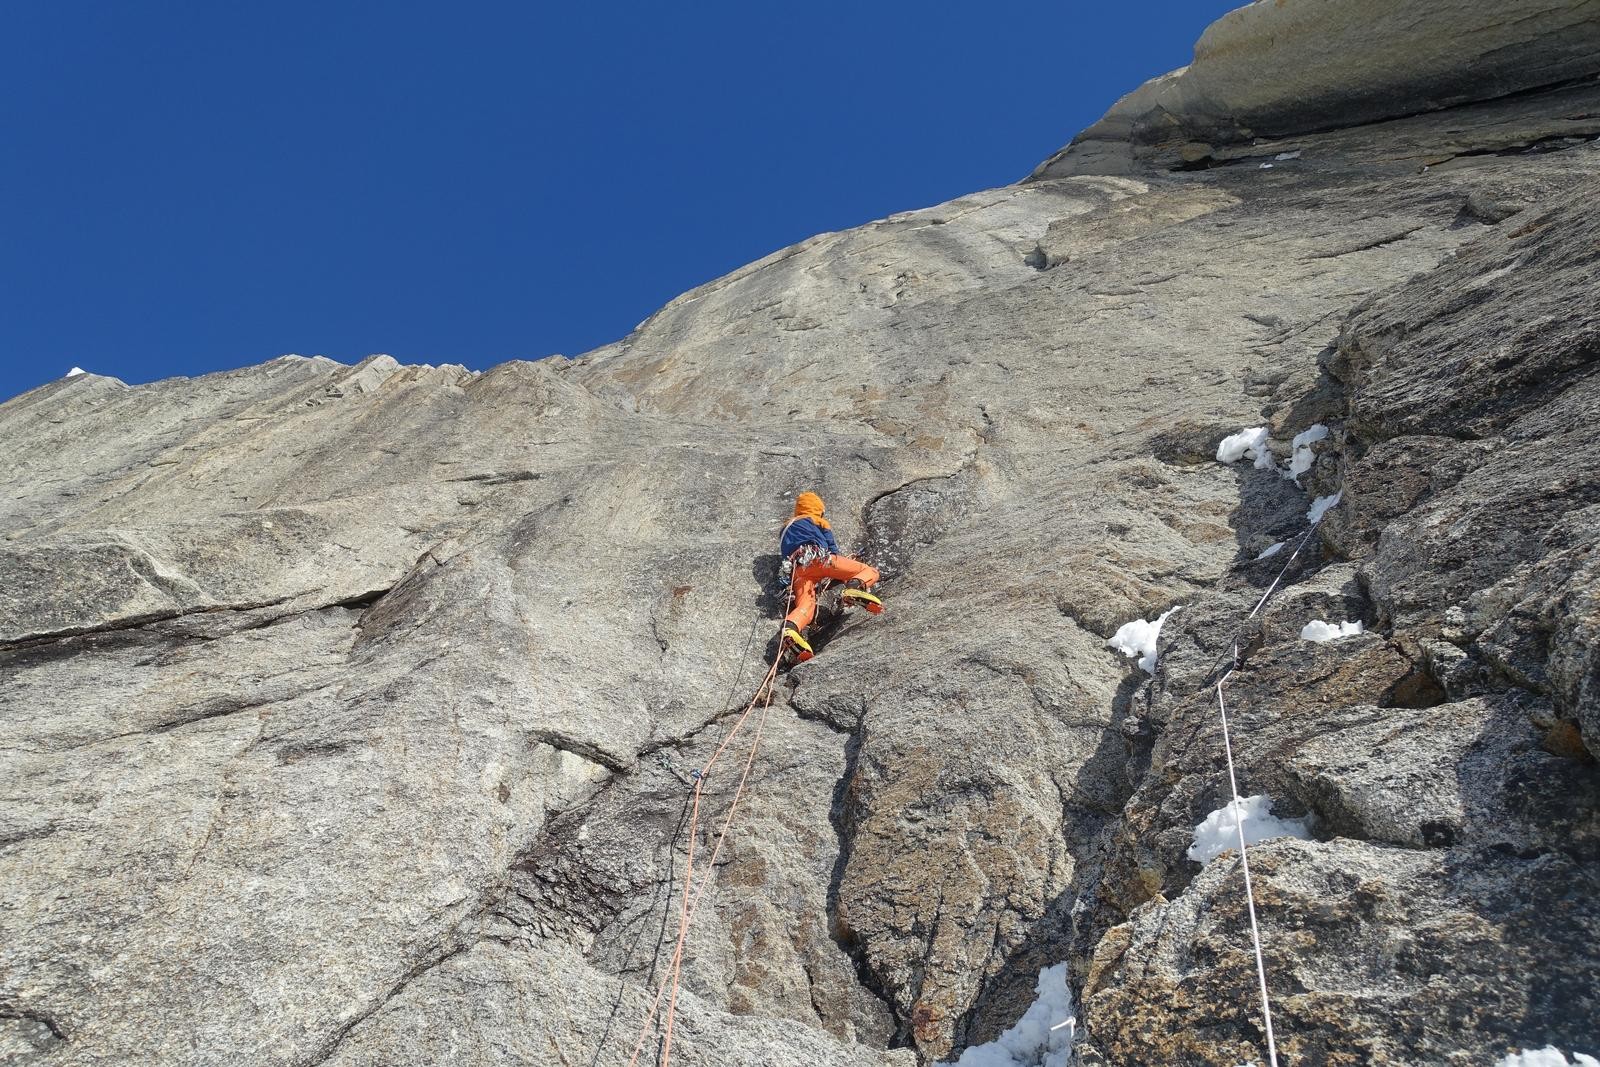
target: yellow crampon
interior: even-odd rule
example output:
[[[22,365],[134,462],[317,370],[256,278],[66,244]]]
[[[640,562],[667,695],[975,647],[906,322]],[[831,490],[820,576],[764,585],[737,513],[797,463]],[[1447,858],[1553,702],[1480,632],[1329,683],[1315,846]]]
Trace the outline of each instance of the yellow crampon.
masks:
[[[840,595],[841,604],[846,607],[854,606],[863,608],[873,614],[880,614],[883,609],[883,604],[880,598],[865,589],[853,588],[847,588]]]
[[[792,625],[785,625],[783,629],[781,639],[788,651],[792,652],[795,662],[803,662],[813,657],[814,653],[813,649],[800,632]]]

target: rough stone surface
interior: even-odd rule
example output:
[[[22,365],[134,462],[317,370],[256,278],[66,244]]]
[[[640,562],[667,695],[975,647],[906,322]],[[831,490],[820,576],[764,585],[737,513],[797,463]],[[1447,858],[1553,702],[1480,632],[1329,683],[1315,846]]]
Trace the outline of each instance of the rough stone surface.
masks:
[[[1551,852],[1531,858],[1494,854],[1462,862],[1447,853],[1398,849],[1341,839],[1318,844],[1283,838],[1253,850],[1251,867],[1261,914],[1268,972],[1277,988],[1275,1022],[1282,1061],[1349,1066],[1371,1063],[1483,1064],[1486,1049],[1528,1046],[1593,1047],[1594,985],[1560,966],[1587,953],[1600,927],[1588,902],[1597,888],[1593,864]],[[1116,1063],[1240,1063],[1260,1054],[1256,977],[1237,858],[1214,860],[1177,901],[1148,906],[1133,917],[1129,928],[1105,939],[1087,1009],[1098,1020],[1096,1039],[1117,1049]]]
[[[703,792],[702,872],[759,721],[761,746],[687,943],[675,1063],[919,1065],[993,1038],[1025,1010],[1039,967],[1068,960],[1089,1064],[1235,1064],[1263,1057],[1236,856],[1201,867],[1185,858],[1192,831],[1228,798],[1213,682],[1237,658],[1226,689],[1243,793],[1311,820],[1316,840],[1270,842],[1252,853],[1281,1043],[1293,1063],[1488,1064],[1517,1046],[1596,1051],[1585,1028],[1600,1012],[1598,88],[1591,82],[1467,102],[1439,80],[1432,107],[1384,122],[1354,101],[1376,75],[1353,69],[1350,94],[1317,97],[1333,120],[1270,144],[1203,144],[1179,168],[1126,129],[1120,174],[1094,175],[1070,152],[1039,179],[815,238],[673,300],[630,337],[578,358],[475,372],[287,357],[240,371],[131,387],[87,373],[0,404],[0,1061],[58,1064],[626,1064],[673,950],[693,775],[713,754],[764,671],[782,604],[773,591],[776,536],[794,491],[815,487],[828,499],[840,539],[886,573],[888,612],[819,628],[820,656],[781,678],[770,709],[746,722]],[[1217,442],[1245,426],[1269,425],[1279,461],[1290,439],[1318,421],[1332,431],[1298,483],[1276,470],[1221,465]],[[1105,646],[1117,626],[1176,606],[1153,677]],[[1509,41],[1507,25],[1418,65],[1418,91]],[[1570,39],[1527,20],[1506,55],[1571,61]],[[1362,620],[1366,633],[1316,645],[1298,637],[1310,619]],[[1209,36],[1262,48],[1259,4]],[[1309,536],[1306,510],[1316,496],[1345,495]]]
[[[1213,160],[1219,148],[1374,122],[1591,79],[1600,73],[1600,1],[1584,0],[1255,0],[1215,21],[1196,43],[1192,64],[1149,81],[1120,100],[1105,115],[1034,173],[1041,178],[1073,173],[1124,173],[1136,158],[1187,167]],[[1472,210],[1496,214],[1492,201],[1479,201]]]

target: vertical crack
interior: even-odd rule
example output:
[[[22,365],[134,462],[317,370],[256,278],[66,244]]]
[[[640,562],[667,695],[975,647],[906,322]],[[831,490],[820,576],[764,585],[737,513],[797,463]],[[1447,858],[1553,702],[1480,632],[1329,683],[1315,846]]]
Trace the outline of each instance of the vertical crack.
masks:
[[[888,1046],[892,1048],[911,1047],[909,1020],[902,1017],[893,998],[872,970],[866,954],[866,947],[850,928],[840,913],[840,895],[843,879],[852,853],[856,830],[856,813],[849,799],[850,788],[856,775],[860,752],[865,742],[865,718],[864,713],[844,743],[845,765],[835,786],[828,818],[838,839],[838,850],[826,894],[826,913],[829,936],[851,962],[858,984],[882,1003],[893,1026],[893,1035]]]

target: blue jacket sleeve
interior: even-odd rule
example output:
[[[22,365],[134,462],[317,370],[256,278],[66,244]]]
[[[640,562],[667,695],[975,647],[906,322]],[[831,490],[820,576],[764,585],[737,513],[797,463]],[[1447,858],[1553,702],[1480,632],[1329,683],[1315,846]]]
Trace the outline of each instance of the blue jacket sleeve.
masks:
[[[822,529],[821,532],[826,542],[827,548],[831,554],[838,554],[839,550],[833,534],[830,529]]]

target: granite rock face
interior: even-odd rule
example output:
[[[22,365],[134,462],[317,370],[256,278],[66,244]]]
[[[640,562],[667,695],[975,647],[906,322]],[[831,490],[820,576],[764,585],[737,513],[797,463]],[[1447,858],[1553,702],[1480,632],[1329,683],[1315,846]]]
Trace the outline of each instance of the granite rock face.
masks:
[[[1591,1053],[1600,972],[1600,784],[1597,337],[1600,86],[1579,77],[1583,5],[1534,10],[1429,44],[1399,88],[1383,79],[1410,45],[1356,48],[1362,4],[1250,6],[1207,31],[1190,81],[1281,141],[1216,143],[1185,161],[1114,114],[1030,181],[809,240],[675,299],[625,340],[582,357],[468,370],[285,357],[247,370],[138,386],[81,374],[0,404],[0,929],[0,1062],[39,1064],[627,1064],[673,950],[694,776],[723,742],[766,668],[778,617],[776,537],[795,491],[822,491],[846,549],[881,566],[888,612],[822,624],[818,658],[788,673],[726,751],[736,769],[760,742],[685,949],[675,1063],[927,1065],[997,1036],[1025,1010],[1040,967],[1068,960],[1086,1064],[1236,1064],[1265,1056],[1237,856],[1188,861],[1194,825],[1228,800],[1213,683],[1224,665],[1241,789],[1311,821],[1314,840],[1271,841],[1251,851],[1279,1048],[1291,1063],[1477,1064],[1548,1043]],[[1280,466],[1296,433],[1327,425],[1302,476],[1213,458],[1223,436],[1265,424]],[[1105,646],[1119,625],[1172,608],[1153,675]],[[739,777],[722,762],[706,781],[697,862],[703,871]],[[1231,63],[1303,69],[1307,81],[1245,95]],[[1475,7],[1437,3],[1388,8],[1374,19],[1464,19]],[[1309,620],[1364,622],[1364,633],[1319,645],[1299,637]],[[1302,61],[1313,44],[1371,60],[1317,68]],[[1373,111],[1374,84],[1426,103]],[[1476,95],[1458,72],[1500,56]],[[1342,499],[1308,534],[1312,498]]]
[[[1134,164],[1201,165],[1261,141],[1351,127],[1572,83],[1591,82],[1600,71],[1600,0],[1338,0],[1255,0],[1212,23],[1197,42],[1191,65],[1151,80],[1118,101],[1105,116],[1035,171],[1034,178],[1091,173],[1121,174]],[[1555,127],[1535,138],[1563,136]]]

